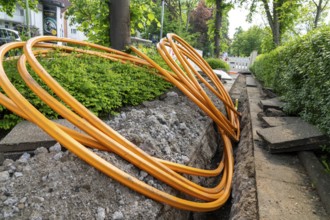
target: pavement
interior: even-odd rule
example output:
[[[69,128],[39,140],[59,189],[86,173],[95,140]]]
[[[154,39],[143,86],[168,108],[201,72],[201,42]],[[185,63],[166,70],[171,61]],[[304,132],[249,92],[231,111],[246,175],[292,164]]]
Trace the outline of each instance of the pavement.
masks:
[[[271,154],[265,147],[265,142],[257,134],[257,130],[263,130],[263,123],[257,115],[264,111],[260,106],[261,94],[261,90],[257,82],[252,82],[250,77],[247,87],[247,91],[249,103],[254,150],[255,164],[255,172],[257,189],[258,209],[259,219],[269,219],[298,220],[329,219],[323,204],[313,183],[310,179],[308,173],[299,159],[297,153],[293,153]]]

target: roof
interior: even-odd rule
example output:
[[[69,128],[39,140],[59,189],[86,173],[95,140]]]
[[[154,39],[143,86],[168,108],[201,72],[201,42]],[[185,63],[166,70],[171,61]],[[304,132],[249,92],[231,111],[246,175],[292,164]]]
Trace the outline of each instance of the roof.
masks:
[[[59,0],[39,0],[40,2],[41,3],[45,5],[57,6],[58,7],[64,8],[65,6],[63,2]]]
[[[65,10],[66,12],[66,9],[72,4],[68,1],[70,0],[57,0],[60,2],[64,5],[64,8],[61,8],[61,12],[62,14]]]

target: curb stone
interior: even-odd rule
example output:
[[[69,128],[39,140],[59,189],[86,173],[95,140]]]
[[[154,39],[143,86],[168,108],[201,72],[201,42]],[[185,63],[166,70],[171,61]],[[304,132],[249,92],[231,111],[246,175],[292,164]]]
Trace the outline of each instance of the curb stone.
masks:
[[[330,186],[329,188],[330,180],[330,174],[325,172],[325,170],[321,163],[319,161],[314,153],[309,151],[302,151],[298,153],[298,155],[300,160],[303,164],[310,178],[312,183],[315,187],[328,214],[329,216],[330,214]]]

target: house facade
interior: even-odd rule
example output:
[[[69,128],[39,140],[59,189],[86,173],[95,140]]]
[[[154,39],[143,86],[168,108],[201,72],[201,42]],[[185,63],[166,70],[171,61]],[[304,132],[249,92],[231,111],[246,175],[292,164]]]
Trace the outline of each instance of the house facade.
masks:
[[[11,29],[18,30],[20,26],[25,26],[29,23],[32,28],[32,35],[47,35],[61,37],[66,37],[79,40],[85,40],[86,38],[84,34],[77,30],[77,25],[70,25],[70,21],[65,20],[65,11],[70,4],[68,0],[39,0],[38,9],[35,11],[29,9],[27,10],[17,5],[16,9],[12,17],[3,12],[0,12],[0,28],[7,28]],[[27,12],[29,16],[29,22],[27,22],[27,17]]]

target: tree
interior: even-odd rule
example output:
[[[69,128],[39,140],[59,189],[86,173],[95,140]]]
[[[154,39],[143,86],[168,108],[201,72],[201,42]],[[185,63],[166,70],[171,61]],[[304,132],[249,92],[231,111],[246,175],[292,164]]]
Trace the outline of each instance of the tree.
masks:
[[[281,38],[284,33],[293,26],[295,21],[299,15],[299,8],[301,7],[300,0],[252,0],[250,1],[238,0],[241,4],[246,3],[250,5],[250,15],[256,12],[257,6],[260,3],[264,11],[270,28],[271,28],[273,39],[274,44],[277,46],[281,44]]]
[[[17,4],[23,8],[26,8],[26,4],[25,0],[0,0],[0,11],[2,11],[9,15],[9,16],[13,16],[14,11],[15,13],[16,6]],[[37,9],[38,1],[36,0],[28,0],[29,6],[30,9],[35,10]]]
[[[192,46],[194,46],[204,51],[204,52],[208,51],[207,48],[206,44],[208,43],[208,28],[207,21],[212,18],[212,10],[206,6],[205,1],[201,0],[198,4],[196,8],[191,12],[191,16],[190,21],[192,29],[191,31],[194,33],[198,33],[198,37],[197,44]]]
[[[110,40],[112,48],[119,50],[124,50],[130,43],[130,12],[129,8],[130,2],[129,0],[109,0],[109,5],[110,33]]]
[[[214,42],[215,46],[214,53],[215,57],[219,58],[220,54],[220,31],[222,23],[223,9],[223,5],[224,1],[222,0],[216,0],[215,17],[215,25],[214,38]]]
[[[123,3],[129,0],[122,1],[118,0],[70,0],[71,4],[66,13],[66,17],[70,17],[72,23],[77,23],[79,31],[83,31],[88,38],[89,41],[100,44],[108,46],[110,45],[110,4],[125,4]],[[154,5],[152,0],[131,0],[129,1],[130,31],[132,35],[136,34],[136,30],[142,32],[145,30],[146,26],[151,25],[152,21],[158,22],[154,15],[153,11],[151,9]],[[118,12],[117,14],[121,20],[122,15],[118,15]]]
[[[317,28],[318,26],[319,21],[322,13],[325,9],[327,6],[329,2],[329,0],[318,0],[318,2],[314,0],[311,1],[314,3],[314,4],[316,8],[316,13],[314,21],[314,28]]]
[[[106,1],[94,0],[70,0],[71,5],[66,12],[66,17],[70,17],[72,23],[78,24],[78,29],[83,32],[88,38],[92,42],[103,45],[110,46],[110,34],[109,11],[109,6]]]
[[[189,24],[190,22],[191,12],[193,9],[197,4],[198,0],[187,0],[185,1],[186,11],[186,31],[188,31]]]
[[[226,33],[225,32],[223,28],[225,23],[227,22],[228,14],[229,10],[234,6],[230,3],[225,2],[225,0],[208,0],[208,1],[211,5],[215,6],[214,13],[214,26],[211,28],[215,30],[213,31],[214,51],[214,56],[219,58],[221,49],[225,47],[223,46],[226,45],[225,38]],[[223,42],[220,41],[222,40]]]
[[[264,29],[261,28],[257,26],[253,26],[246,31],[243,31],[242,28],[238,28],[235,33],[234,36],[234,40],[231,46],[231,54],[235,55],[236,56],[248,56],[250,55],[252,51],[256,50],[260,53],[261,51],[263,40],[266,34]]]

